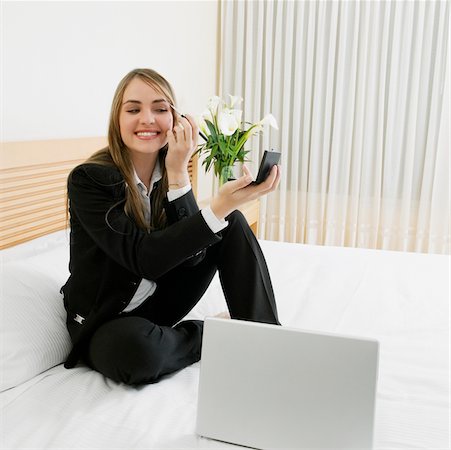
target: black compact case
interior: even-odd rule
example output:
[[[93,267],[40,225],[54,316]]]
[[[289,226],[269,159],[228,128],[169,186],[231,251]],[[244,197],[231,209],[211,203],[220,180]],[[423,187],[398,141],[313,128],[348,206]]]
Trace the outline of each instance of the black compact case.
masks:
[[[263,182],[268,176],[273,166],[278,164],[281,156],[280,152],[273,151],[269,151],[265,150],[261,161],[257,177],[253,184],[259,184]]]

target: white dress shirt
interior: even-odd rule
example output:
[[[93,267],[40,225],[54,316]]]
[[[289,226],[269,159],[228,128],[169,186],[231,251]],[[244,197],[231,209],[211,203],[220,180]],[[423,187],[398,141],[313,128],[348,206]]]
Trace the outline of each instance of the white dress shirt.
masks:
[[[134,174],[134,179],[141,197],[143,203],[144,213],[146,221],[150,221],[151,213],[150,195],[154,187],[155,183],[159,181],[162,177],[159,161],[157,160],[156,165],[152,174],[150,182],[150,189],[148,190],[144,183],[140,180],[135,169]],[[122,312],[132,311],[142,304],[145,300],[155,292],[156,288],[156,282],[149,280],[143,278],[130,302]],[[219,232],[227,226],[228,222],[222,219],[217,218],[209,206],[201,210],[201,214],[209,227],[215,233]],[[167,196],[169,202],[173,201],[191,191],[191,183],[178,189],[169,189]]]

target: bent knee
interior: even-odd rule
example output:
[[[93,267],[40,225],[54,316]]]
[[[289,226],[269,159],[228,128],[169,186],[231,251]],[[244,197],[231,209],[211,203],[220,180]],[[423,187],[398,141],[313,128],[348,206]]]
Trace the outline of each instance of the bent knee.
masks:
[[[163,372],[165,358],[163,350],[159,344],[161,332],[160,327],[143,318],[135,317],[117,319],[101,327],[92,338],[89,347],[89,359],[94,369],[117,382],[133,385],[152,383],[158,380]]]
[[[232,225],[236,223],[243,225],[247,227],[248,227],[248,223],[245,217],[242,212],[238,210],[234,210],[233,212],[228,215],[225,219]]]

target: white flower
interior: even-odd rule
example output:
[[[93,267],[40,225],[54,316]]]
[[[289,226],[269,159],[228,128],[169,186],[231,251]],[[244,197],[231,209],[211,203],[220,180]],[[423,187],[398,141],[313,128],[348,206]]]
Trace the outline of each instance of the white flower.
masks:
[[[269,112],[257,125],[263,126],[265,125],[269,125],[277,130],[279,129],[278,126],[277,122],[274,116],[270,113]]]
[[[218,115],[218,126],[222,134],[226,136],[232,136],[239,127],[241,122],[242,110],[226,109]]]
[[[228,94],[230,98],[230,108],[234,108],[232,107],[237,106],[243,101],[243,98],[239,96],[234,96],[230,94]]]
[[[207,107],[211,112],[213,114],[215,114],[217,112],[218,106],[219,106],[221,102],[221,98],[218,96],[213,96],[208,100]]]

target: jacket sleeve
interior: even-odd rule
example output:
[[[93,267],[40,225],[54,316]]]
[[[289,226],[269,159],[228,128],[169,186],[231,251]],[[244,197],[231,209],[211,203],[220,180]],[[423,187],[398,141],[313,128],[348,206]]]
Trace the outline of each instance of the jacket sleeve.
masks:
[[[220,240],[219,236],[212,232],[202,217],[191,191],[173,202],[166,204],[169,226],[164,229],[149,233],[137,227],[134,221],[126,215],[123,208],[124,190],[124,182],[117,172],[114,178],[115,168],[91,164],[85,164],[75,168],[68,180],[68,192],[71,222],[78,222],[80,226],[103,252],[118,263],[140,277],[156,280],[165,273],[207,247]],[[77,240],[77,227],[72,226],[72,239]]]

